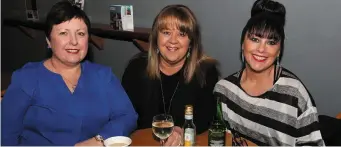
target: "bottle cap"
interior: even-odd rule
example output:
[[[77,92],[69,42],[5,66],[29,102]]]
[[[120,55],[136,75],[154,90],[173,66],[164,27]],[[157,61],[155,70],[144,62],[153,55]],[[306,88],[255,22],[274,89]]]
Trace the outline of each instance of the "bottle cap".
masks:
[[[185,115],[193,115],[193,106],[191,105],[186,105],[185,108]]]

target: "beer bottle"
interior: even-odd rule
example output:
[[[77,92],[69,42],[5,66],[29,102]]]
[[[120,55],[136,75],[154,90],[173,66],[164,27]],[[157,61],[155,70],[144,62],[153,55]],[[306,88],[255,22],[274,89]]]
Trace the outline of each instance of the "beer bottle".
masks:
[[[213,120],[209,128],[208,137],[208,146],[225,146],[225,135],[226,127],[223,121],[224,121],[222,115],[221,109],[221,105],[219,99],[219,97],[217,97],[217,101],[216,106],[217,110],[216,111],[216,115],[215,115]]]
[[[193,122],[193,106],[191,105],[186,105],[185,108],[185,120],[182,130],[183,128],[183,146],[193,146],[195,145],[196,133],[196,127],[194,123]]]

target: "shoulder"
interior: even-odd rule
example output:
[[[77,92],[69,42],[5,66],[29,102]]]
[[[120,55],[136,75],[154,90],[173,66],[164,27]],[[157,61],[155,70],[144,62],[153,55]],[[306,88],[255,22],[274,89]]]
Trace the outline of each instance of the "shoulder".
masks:
[[[147,67],[148,61],[148,54],[146,53],[139,53],[137,54],[131,58],[129,62],[128,63],[127,69],[145,69]]]
[[[303,106],[307,104],[314,106],[315,106],[315,104],[313,100],[311,95],[306,87],[300,79],[292,72],[285,68],[282,68],[282,70],[280,76],[280,77],[276,83],[278,90],[276,90],[283,93],[287,93],[289,95],[296,97],[298,100],[299,106]]]
[[[216,78],[220,77],[220,73],[218,68],[219,64],[215,59],[209,57],[205,57],[207,58],[203,59],[200,61],[199,62],[196,69],[196,75],[202,79]]]
[[[206,58],[206,59],[201,60],[198,65],[198,69],[196,69],[202,72],[207,72],[218,71],[217,66],[218,68],[218,62],[214,59],[210,58]]]
[[[81,63],[83,68],[85,68],[86,71],[94,71],[99,74],[104,74],[110,72],[111,74],[111,68],[108,66],[103,65],[95,63],[93,63],[89,61],[83,61],[85,62]]]
[[[294,73],[287,69],[283,67],[282,68],[281,77],[284,77],[294,79],[299,80],[298,75],[297,77]]]
[[[238,86],[239,84],[239,73],[241,72],[236,72],[218,81],[214,88],[213,93],[218,96],[221,96],[223,101],[231,98],[232,95],[232,97],[236,94],[242,92],[242,89]]]
[[[43,66],[43,61],[41,62],[31,62],[27,63],[22,67],[19,69],[15,71],[14,72],[12,76],[12,80],[14,78],[20,78],[22,80],[33,80],[35,76],[36,77],[38,72],[41,70],[42,70]]]
[[[222,79],[218,81],[215,87],[215,89],[228,89],[232,87],[236,87],[236,85],[237,85],[239,81],[239,77],[240,71],[236,72],[230,75],[229,76]]]
[[[220,73],[217,66],[218,66],[218,62],[214,59],[209,57],[205,57],[198,62],[195,71],[195,76],[194,74],[195,80],[197,80],[198,81],[201,87],[206,86],[213,88],[215,84],[218,80],[220,76]]]
[[[38,71],[41,67],[42,65],[43,67],[43,61],[39,62],[29,62],[24,65],[24,66],[17,70],[15,71],[18,72],[30,73]]]
[[[92,77],[97,79],[97,80],[101,79],[105,81],[109,82],[113,75],[116,78],[112,71],[111,67],[99,64],[93,63],[89,61],[84,61],[82,64],[81,62],[83,69],[84,67],[83,71],[87,73],[86,74],[91,76]]]
[[[287,69],[282,67],[282,68],[279,79],[278,80],[276,83],[280,85],[293,87],[298,89],[300,88],[304,88],[305,90],[305,87],[299,78],[294,73]]]
[[[139,53],[133,57],[130,60],[124,71],[123,78],[127,78],[143,76],[145,75],[148,62],[148,55],[145,53]]]
[[[236,72],[220,80],[222,82],[228,82],[232,83],[236,85],[239,83],[239,79],[241,72],[239,71],[237,72]]]
[[[11,79],[11,85],[15,87],[17,87],[29,94],[32,94],[38,82],[38,78],[42,76],[40,73],[41,70],[43,70],[43,61],[39,62],[31,62],[27,63],[21,68],[13,72]]]

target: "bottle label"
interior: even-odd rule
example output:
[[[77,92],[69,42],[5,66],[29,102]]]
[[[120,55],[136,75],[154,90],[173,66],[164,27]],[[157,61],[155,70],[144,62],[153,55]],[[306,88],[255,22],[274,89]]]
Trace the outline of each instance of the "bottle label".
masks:
[[[184,131],[184,146],[194,146],[195,140],[194,141],[195,137],[195,132],[193,128],[186,128]]]
[[[223,129],[209,129],[208,140],[208,145],[211,146],[225,146],[225,130]]]
[[[213,146],[220,147],[225,146],[224,143],[224,141],[222,140],[212,140],[209,142],[209,146]]]

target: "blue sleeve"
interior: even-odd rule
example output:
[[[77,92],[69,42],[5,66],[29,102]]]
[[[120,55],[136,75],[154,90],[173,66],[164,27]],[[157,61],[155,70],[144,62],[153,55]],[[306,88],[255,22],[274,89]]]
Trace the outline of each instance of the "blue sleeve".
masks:
[[[2,101],[1,102],[1,145],[3,146],[18,145],[20,136],[23,130],[23,120],[27,109],[31,104],[31,100],[30,96],[26,93],[22,87],[23,79],[24,73],[21,74],[20,72],[14,72],[12,76],[11,83],[8,89],[7,89]]]
[[[111,77],[109,83],[107,87],[107,95],[109,99],[110,105],[111,106],[110,119],[109,121],[104,127],[99,134],[104,138],[106,138],[114,136],[129,136],[132,131],[136,128],[137,118],[137,114],[134,109],[130,100],[125,91],[121,85],[119,80],[110,72],[111,73]]]

